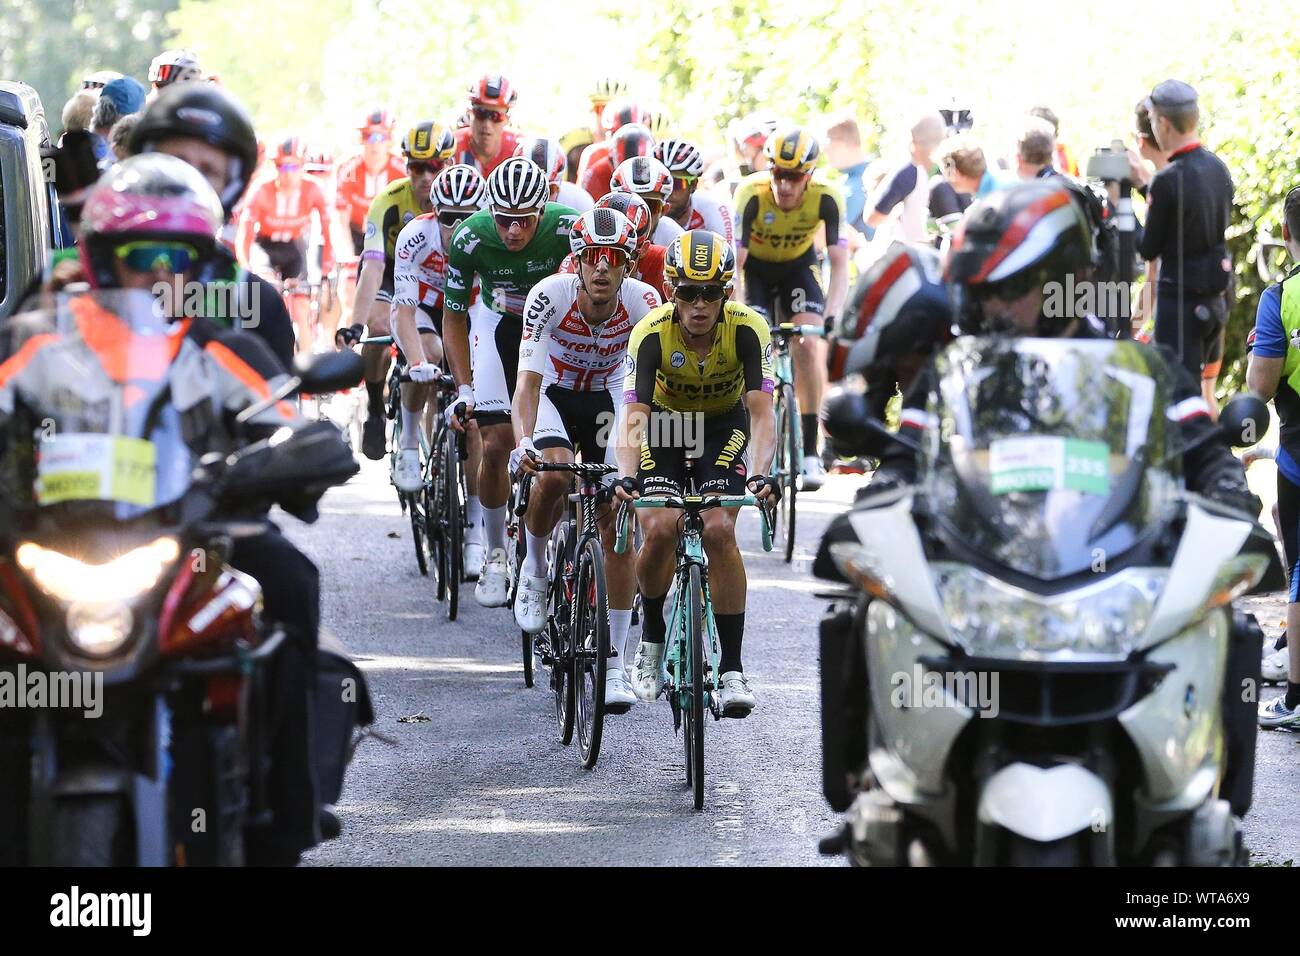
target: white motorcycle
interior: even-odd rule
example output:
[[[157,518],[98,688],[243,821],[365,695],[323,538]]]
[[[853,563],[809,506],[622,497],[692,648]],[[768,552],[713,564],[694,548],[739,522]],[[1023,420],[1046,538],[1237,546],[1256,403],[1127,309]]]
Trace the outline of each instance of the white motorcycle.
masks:
[[[826,796],[847,824],[822,847],[864,865],[1232,865],[1246,862],[1239,819],[1251,802],[1261,635],[1253,620],[1233,609],[1234,600],[1281,571],[1272,537],[1251,517],[1186,491],[1181,474],[1183,444],[1167,368],[1155,352],[1134,342],[962,338],[937,358],[939,389],[932,396],[917,485],[870,494],[828,530],[823,554],[853,586],[822,626],[823,725]],[[851,398],[826,411],[828,430],[857,429],[869,454],[902,439],[854,409]],[[1243,395],[1229,403],[1209,441],[1267,428],[1267,407]]]

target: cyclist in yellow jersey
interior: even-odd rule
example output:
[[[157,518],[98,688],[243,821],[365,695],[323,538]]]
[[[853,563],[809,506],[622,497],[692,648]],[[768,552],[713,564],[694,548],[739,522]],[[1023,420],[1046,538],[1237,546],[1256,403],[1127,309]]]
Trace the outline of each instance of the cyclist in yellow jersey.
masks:
[[[621,481],[614,487],[620,501],[647,495],[685,494],[686,459],[691,457],[693,485],[699,494],[743,495],[747,488],[766,502],[780,491],[766,476],[776,450],[770,340],[766,321],[747,307],[727,300],[735,270],[735,254],[722,236],[694,229],[673,240],[665,258],[665,274],[674,291],[671,302],[647,314],[634,328],[629,345],[617,457]],[[741,663],[747,578],[735,537],[735,510],[719,509],[705,513],[704,539],[720,647],[720,701],[724,716],[745,717],[757,703]],[[639,699],[653,702],[662,688],[661,672],[666,626],[662,612],[675,567],[679,514],[669,510],[647,510],[637,513],[645,537],[636,566],[643,603],[643,633],[633,665],[633,689]],[[750,469],[744,460],[751,434],[754,438]]]
[[[367,328],[371,337],[390,335],[390,311],[393,297],[396,241],[403,227],[417,216],[432,211],[430,191],[434,179],[453,155],[454,141],[451,131],[434,121],[426,120],[413,127],[402,140],[402,152],[406,159],[408,178],[394,181],[375,196],[367,216],[360,270],[354,300],[352,326],[338,331],[335,339],[342,348],[358,342]],[[367,458],[380,461],[385,453],[383,394],[391,352],[388,346],[367,345],[362,348],[369,408],[363,434],[362,449]]]
[[[812,173],[821,149],[813,136],[798,127],[782,127],[770,135],[764,148],[770,169],[747,176],[736,190],[733,206],[737,220],[737,263],[742,282],[739,296],[746,304],[764,311],[771,322],[832,325],[846,299],[848,284],[848,247],[845,231],[845,201],[841,188]],[[804,446],[803,487],[811,491],[821,486],[825,474],[818,452],[819,430],[817,415],[826,381],[825,344],[821,338],[797,337],[790,344],[795,373],[795,392],[800,407]],[[825,298],[817,274],[820,269],[814,243],[819,228],[823,228],[830,267],[829,291]]]

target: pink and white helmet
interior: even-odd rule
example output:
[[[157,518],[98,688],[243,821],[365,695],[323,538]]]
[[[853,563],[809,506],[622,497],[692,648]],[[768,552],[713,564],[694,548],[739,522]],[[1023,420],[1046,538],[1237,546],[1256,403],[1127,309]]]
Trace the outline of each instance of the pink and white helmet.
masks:
[[[647,200],[657,199],[665,204],[673,189],[673,178],[671,173],[663,163],[652,156],[636,156],[625,161],[616,168],[611,179],[611,189],[635,193]]]

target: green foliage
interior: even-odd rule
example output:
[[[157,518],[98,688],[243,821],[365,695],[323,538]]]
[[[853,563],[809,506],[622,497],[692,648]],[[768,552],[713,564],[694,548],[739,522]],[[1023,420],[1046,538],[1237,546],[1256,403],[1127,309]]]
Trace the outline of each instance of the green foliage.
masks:
[[[178,0],[117,0],[111,5],[83,0],[0,0],[0,78],[26,82],[39,92],[53,134],[61,132],[60,115],[65,102],[79,87],[85,74],[102,69],[111,69],[131,75],[145,84],[151,59],[169,44],[170,35],[163,18],[177,6]]]

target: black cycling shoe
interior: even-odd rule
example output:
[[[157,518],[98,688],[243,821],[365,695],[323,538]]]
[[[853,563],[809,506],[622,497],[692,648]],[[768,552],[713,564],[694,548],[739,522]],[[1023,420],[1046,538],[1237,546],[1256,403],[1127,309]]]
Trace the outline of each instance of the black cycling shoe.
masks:
[[[329,805],[321,805],[319,812],[319,827],[322,841],[337,839],[341,833],[341,822],[333,807]]]
[[[372,412],[367,418],[363,426],[362,447],[363,454],[372,461],[378,461],[384,458],[386,451],[385,420],[382,413],[376,415]]]

